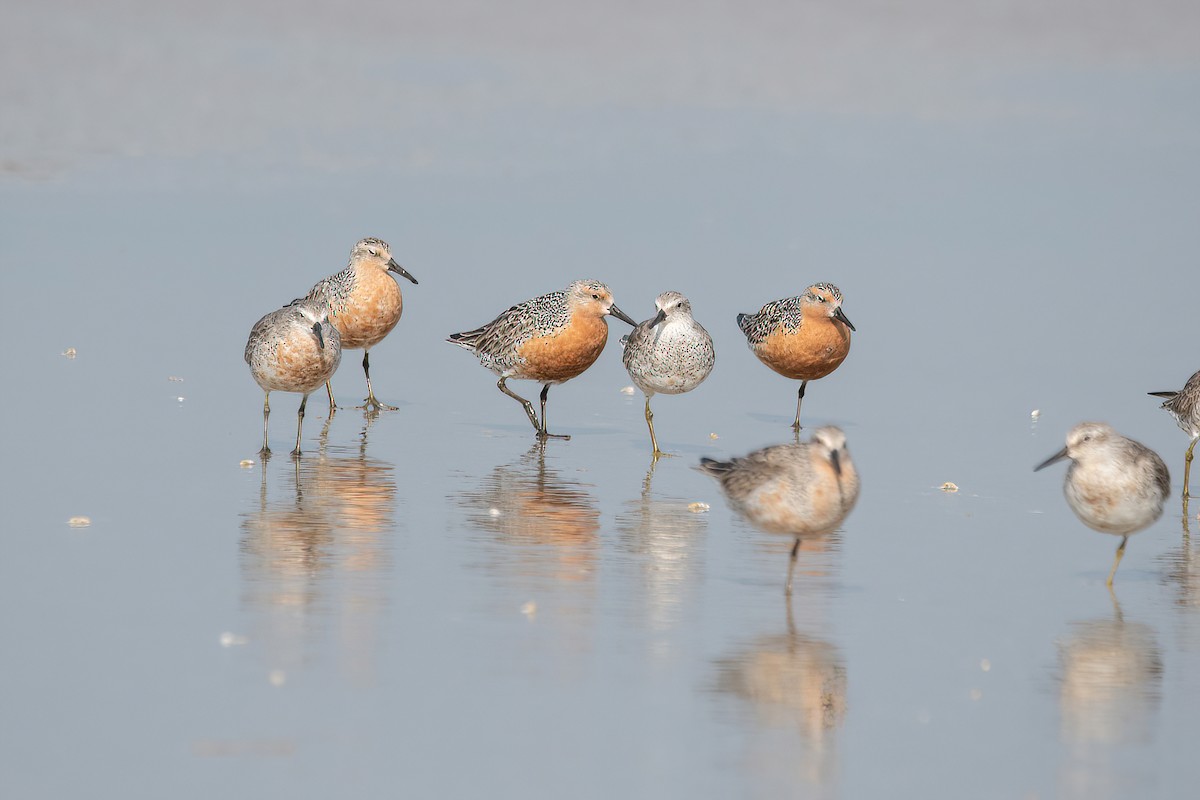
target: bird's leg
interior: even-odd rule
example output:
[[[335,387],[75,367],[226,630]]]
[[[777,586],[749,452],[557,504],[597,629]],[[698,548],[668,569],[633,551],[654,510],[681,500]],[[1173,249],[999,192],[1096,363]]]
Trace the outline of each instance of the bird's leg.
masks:
[[[369,351],[365,350],[363,362],[362,362],[368,390],[368,395],[364,402],[364,405],[359,407],[364,409],[371,408],[377,411],[382,410],[397,410],[397,407],[385,404],[377,400],[373,392],[369,374]]]
[[[1185,470],[1183,494],[1185,502],[1191,497],[1189,490],[1190,469],[1194,456],[1194,451],[1197,441],[1200,441],[1200,437],[1193,439],[1185,455]]]
[[[270,412],[269,401],[269,391],[265,393],[263,417],[264,421],[263,441],[263,445],[259,452],[260,456],[265,457],[269,456],[271,452],[268,443],[268,420]]]
[[[797,558],[801,545],[801,539],[797,537],[791,550],[789,561],[789,567],[786,585],[785,586],[785,595],[790,597],[792,593],[792,587],[793,575]]]
[[[326,385],[329,402],[330,415],[331,417],[336,410],[336,406],[331,386],[331,381],[327,381]]]
[[[1124,535],[1120,544],[1117,549],[1112,569],[1107,580],[1107,586],[1111,588],[1113,584],[1113,580],[1119,564],[1122,559],[1125,549],[1128,537]]]
[[[496,386],[505,394],[521,403],[525,410],[530,421],[537,433],[542,434],[535,410],[529,401],[509,390],[506,384],[507,377],[501,377]]]
[[[805,390],[808,380],[803,380],[799,388],[798,393],[797,407],[795,420],[792,426],[797,433],[801,428],[800,419],[801,405],[805,394]]]
[[[295,458],[301,455],[301,440],[303,419],[305,415],[305,411],[308,394],[304,394],[297,413],[298,420],[296,444],[292,454]]]
[[[653,415],[650,404],[650,395],[647,395],[645,405],[645,416],[649,429],[652,445],[652,456],[655,461],[661,456],[666,455],[659,449],[653,425]]]
[[[546,428],[546,408],[549,386],[551,384],[545,384],[540,394],[541,417],[542,421],[539,433],[541,437],[556,438],[560,438],[565,440],[570,439],[570,435],[553,434],[549,433]]]

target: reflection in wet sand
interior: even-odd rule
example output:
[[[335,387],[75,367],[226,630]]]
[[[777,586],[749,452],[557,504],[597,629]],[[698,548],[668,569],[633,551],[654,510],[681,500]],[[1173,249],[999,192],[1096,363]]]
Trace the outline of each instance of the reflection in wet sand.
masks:
[[[262,641],[273,669],[294,669],[321,652],[336,652],[353,678],[363,682],[372,681],[376,633],[385,598],[385,576],[390,569],[390,540],[397,494],[393,465],[366,456],[364,436],[361,445],[343,448],[329,447],[323,434],[318,455],[287,464],[275,474],[280,486],[268,488],[269,461],[262,463],[263,477],[257,508],[243,515],[241,557],[244,585],[243,600],[261,628],[251,633],[251,642]],[[332,649],[322,639],[331,632],[338,642]]]
[[[758,774],[767,784],[763,795],[778,796],[777,789],[787,788],[790,795],[800,786],[806,787],[803,796],[836,796],[840,768],[836,738],[846,715],[847,673],[845,661],[837,647],[823,638],[798,632],[789,610],[786,633],[763,636],[730,657],[717,661],[717,689],[750,703],[760,727],[751,729],[747,743],[747,774]],[[800,741],[779,738],[777,728],[795,730]]]
[[[676,620],[677,611],[696,584],[700,570],[697,553],[703,548],[700,538],[707,528],[707,516],[689,510],[689,501],[679,498],[657,497],[652,493],[651,484],[658,461],[654,460],[645,476],[640,497],[625,504],[626,508],[615,520],[623,549],[638,556],[642,572],[642,587],[646,596],[632,603],[645,617],[650,628],[656,630],[667,630]]]
[[[1065,750],[1059,776],[1059,796],[1087,798],[1130,797],[1145,794],[1154,777],[1137,770],[1148,762],[1131,752],[1131,745],[1151,745],[1161,697],[1163,662],[1154,629],[1142,623],[1126,622],[1114,597],[1114,618],[1071,623],[1069,634],[1059,643],[1061,735]]]
[[[511,546],[503,551],[492,550],[491,571],[522,578],[549,579],[554,583],[593,582],[598,550],[599,512],[594,499],[583,484],[563,478],[556,470],[546,466],[546,442],[538,442],[515,463],[497,466],[473,490],[465,491],[453,498],[466,512],[468,524],[476,529],[495,534],[495,541]]]
[[[1200,541],[1193,541],[1189,532],[1181,537],[1179,544],[1159,557],[1162,568],[1160,574],[1160,583],[1172,593],[1176,612],[1173,616],[1173,625],[1178,640],[1185,650],[1194,652],[1200,649],[1200,616],[1197,612],[1200,607]]]
[[[1200,606],[1200,556],[1197,552],[1200,543],[1193,543],[1189,534],[1184,534],[1179,545],[1160,557],[1166,566],[1161,582],[1175,591],[1175,602],[1178,606],[1189,608]]]

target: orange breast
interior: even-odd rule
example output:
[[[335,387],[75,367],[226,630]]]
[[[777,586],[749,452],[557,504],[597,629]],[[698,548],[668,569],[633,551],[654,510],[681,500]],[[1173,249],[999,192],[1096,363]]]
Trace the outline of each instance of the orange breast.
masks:
[[[296,337],[279,343],[276,351],[277,365],[276,372],[277,380],[272,388],[305,393],[311,391],[325,382],[328,376],[332,358],[332,351],[320,349],[311,337]]]
[[[593,364],[603,350],[607,341],[608,327],[603,318],[576,314],[565,328],[557,334],[534,338],[524,344],[519,352],[525,363],[516,377],[531,379],[547,383],[566,381],[580,374]]]
[[[329,319],[342,336],[342,349],[354,349],[369,348],[383,339],[396,325],[402,315],[402,296],[398,285],[388,274],[374,269],[361,271],[359,281],[348,303]]]
[[[850,346],[850,331],[844,326],[831,320],[818,320],[808,319],[798,328],[790,334],[781,326],[771,333],[756,347],[755,352],[759,359],[776,372],[791,379],[814,380],[828,375],[842,363],[848,354]]]

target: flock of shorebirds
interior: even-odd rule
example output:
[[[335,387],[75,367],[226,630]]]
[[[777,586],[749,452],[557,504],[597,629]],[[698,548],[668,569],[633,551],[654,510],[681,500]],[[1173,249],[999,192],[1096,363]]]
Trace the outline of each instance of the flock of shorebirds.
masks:
[[[616,306],[610,288],[596,280],[578,280],[567,287],[514,305],[481,327],[450,335],[447,341],[470,351],[498,377],[497,389],[520,403],[539,438],[570,438],[547,430],[546,407],[549,387],[580,375],[596,361],[608,341],[608,315],[634,326],[622,339],[624,367],[645,396],[645,414],[654,460],[661,456],[649,401],[656,394],[680,394],[696,388],[710,374],[716,358],[711,336],[693,317],[689,300],[677,291],[664,292],[656,298],[657,314],[639,324]],[[808,441],[799,441],[801,407],[808,382],[830,375],[847,357],[854,327],[842,309],[842,294],[832,283],[815,283],[798,296],[768,302],[756,314],[738,314],[737,321],[754,355],[775,372],[799,382],[794,428],[798,441],[766,448],[724,462],[703,458],[697,468],[718,480],[731,506],[763,530],[793,536],[786,590],[790,594],[795,561],[803,538],[828,534],[840,526],[857,501],[860,482],[841,429],[831,426],[817,428]],[[263,317],[252,328],[244,354],[252,375],[264,392],[262,457],[268,456],[269,395],[273,391],[301,393],[294,456],[299,457],[307,396],[325,384],[331,411],[336,407],[330,382],[345,349],[362,349],[367,393],[362,409],[395,409],[377,400],[370,381],[369,352],[397,325],[403,310],[402,293],[391,272],[418,283],[392,256],[387,242],[367,237],[354,244],[347,268],[318,282],[305,296]],[[1148,527],[1161,516],[1170,488],[1169,472],[1158,454],[1101,423],[1084,422],[1069,431],[1064,448],[1034,469],[1070,458],[1063,493],[1078,518],[1094,530],[1122,537],[1108,580],[1110,588],[1129,536]],[[1200,433],[1200,375],[1197,371],[1178,392],[1152,392],[1192,440],[1186,452],[1183,496],[1186,515],[1192,454]],[[509,378],[541,382],[540,411],[506,385]]]

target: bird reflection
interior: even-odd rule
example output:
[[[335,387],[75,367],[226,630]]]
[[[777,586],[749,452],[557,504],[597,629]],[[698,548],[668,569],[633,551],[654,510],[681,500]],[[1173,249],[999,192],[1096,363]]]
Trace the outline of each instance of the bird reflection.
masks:
[[[475,529],[495,534],[495,541],[517,547],[516,551],[495,554],[496,559],[491,566],[499,572],[540,579],[548,578],[555,582],[590,582],[593,578],[598,551],[599,511],[593,498],[582,483],[566,479],[546,464],[546,443],[540,440],[515,463],[497,466],[472,490],[462,492],[455,499],[466,512],[468,524]]]
[[[365,456],[366,438],[352,448],[329,447],[323,431],[318,456],[295,462],[277,478],[284,486],[268,487],[268,461],[262,463],[262,480],[256,509],[243,514],[241,549],[244,603],[256,616],[257,629],[250,638],[264,640],[274,669],[296,668],[322,649],[317,642],[325,633],[336,633],[337,651],[355,676],[369,682],[378,623],[384,601],[381,576],[389,569],[390,547],[387,535],[393,530],[396,489],[393,465]]]
[[[806,788],[805,796],[835,796],[840,767],[836,739],[845,718],[847,707],[847,671],[844,657],[835,645],[820,637],[798,632],[789,606],[786,633],[763,636],[730,657],[717,661],[717,690],[748,702],[763,729],[753,729],[747,741],[750,771],[772,780],[779,787],[788,787],[790,795],[798,784]],[[778,742],[777,728],[793,730],[799,735],[799,748],[792,742]]]
[[[1177,612],[1172,619],[1179,639],[1191,649],[1196,649],[1200,642],[1200,616],[1194,612],[1200,607],[1200,541],[1193,542],[1189,533],[1185,533],[1179,544],[1159,557],[1163,565],[1160,575],[1160,582],[1172,591]]]
[[[1137,796],[1143,776],[1123,769],[1122,753],[1128,752],[1128,744],[1150,744],[1161,697],[1163,662],[1153,627],[1124,620],[1118,601],[1113,596],[1114,617],[1071,623],[1069,634],[1059,643],[1061,735],[1065,750],[1060,777],[1060,796],[1091,798]],[[1131,768],[1138,760],[1130,759]]]
[[[703,550],[695,546],[708,527],[706,517],[689,509],[689,500],[654,495],[651,486],[658,459],[653,459],[643,481],[640,498],[625,503],[625,510],[615,518],[621,545],[628,552],[636,555],[642,568],[642,587],[647,597],[636,605],[643,610],[650,627],[656,630],[665,630],[673,624],[678,609],[688,594],[688,589],[696,584],[695,576],[699,569],[696,556]]]
[[[1200,606],[1200,553],[1196,552],[1200,546],[1200,542],[1192,543],[1190,533],[1185,532],[1179,545],[1160,557],[1161,561],[1165,562],[1166,569],[1162,574],[1162,583],[1174,589],[1175,593],[1175,602],[1179,607],[1190,608]]]

